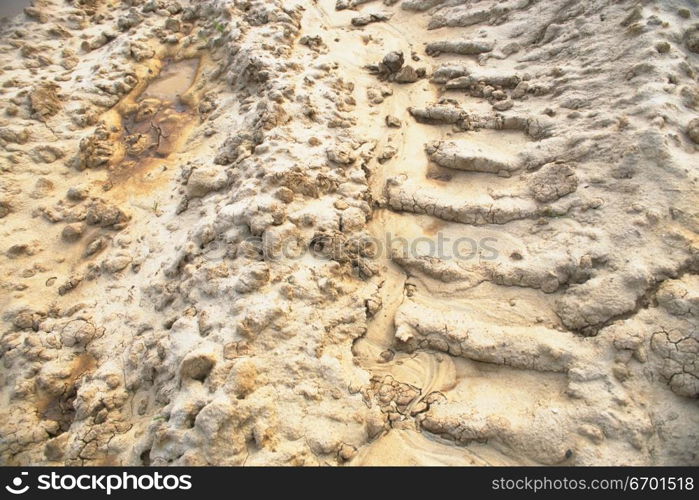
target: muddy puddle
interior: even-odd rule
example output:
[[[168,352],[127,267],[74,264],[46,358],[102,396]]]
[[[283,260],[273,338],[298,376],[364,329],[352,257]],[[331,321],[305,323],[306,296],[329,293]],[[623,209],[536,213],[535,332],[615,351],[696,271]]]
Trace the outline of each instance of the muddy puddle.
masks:
[[[189,59],[177,62],[166,61],[158,77],[152,81],[136,100],[122,116],[124,159],[113,173],[112,180],[122,180],[142,173],[156,160],[165,159],[178,150],[179,144],[186,139],[187,133],[196,116],[192,103],[192,97],[188,93],[195,81],[200,63],[200,59]]]
[[[0,19],[4,18],[11,19],[22,13],[25,8],[31,6],[31,0],[0,0]]]
[[[200,62],[198,59],[186,59],[178,62],[167,61],[160,73],[157,79],[152,82],[141,95],[141,99],[154,98],[166,102],[177,102],[190,88],[193,84],[196,77]]]

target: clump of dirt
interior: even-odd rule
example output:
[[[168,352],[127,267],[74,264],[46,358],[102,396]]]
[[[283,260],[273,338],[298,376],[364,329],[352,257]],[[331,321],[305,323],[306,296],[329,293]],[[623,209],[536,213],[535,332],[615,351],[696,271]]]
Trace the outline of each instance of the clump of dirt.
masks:
[[[93,356],[88,353],[84,353],[77,356],[71,364],[69,371],[66,378],[63,382],[63,391],[59,394],[54,394],[46,393],[40,389],[37,399],[37,410],[41,419],[55,422],[56,427],[51,433],[53,438],[69,430],[75,418],[76,411],[74,405],[75,400],[77,393],[77,385],[80,379],[96,369],[97,361]]]

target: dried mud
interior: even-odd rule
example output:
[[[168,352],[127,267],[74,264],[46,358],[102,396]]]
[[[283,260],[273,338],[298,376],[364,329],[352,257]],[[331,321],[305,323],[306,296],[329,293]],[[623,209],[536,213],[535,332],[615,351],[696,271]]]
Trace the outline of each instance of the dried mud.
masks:
[[[436,0],[335,1],[223,0],[36,0],[0,25],[0,464],[23,465],[698,465],[699,428],[699,270],[696,157],[699,146],[699,11],[692,1]]]

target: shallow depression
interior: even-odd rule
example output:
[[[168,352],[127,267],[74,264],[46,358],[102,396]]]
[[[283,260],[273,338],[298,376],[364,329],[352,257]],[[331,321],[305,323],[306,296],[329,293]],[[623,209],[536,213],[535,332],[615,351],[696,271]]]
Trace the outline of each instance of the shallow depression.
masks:
[[[116,139],[122,155],[108,175],[110,187],[121,186],[131,196],[137,193],[141,196],[167,181],[173,171],[167,163],[173,154],[177,153],[189,136],[190,129],[196,121],[196,100],[193,89],[202,62],[201,58],[191,58],[175,62],[171,59],[162,61],[162,68],[154,79],[131,100],[118,111],[120,124],[122,129],[120,137]]]
[[[155,98],[164,101],[177,101],[192,85],[195,79],[199,66],[199,59],[187,59],[177,62],[167,62],[156,79],[149,85],[142,95],[142,99],[149,98]]]
[[[179,62],[166,62],[158,77],[150,83],[137,100],[137,106],[124,117],[124,125],[127,161],[138,161],[149,157],[166,158],[177,149],[178,142],[186,132],[187,127],[193,117],[189,103],[183,96],[193,84],[196,77],[200,61],[196,59],[187,59]]]

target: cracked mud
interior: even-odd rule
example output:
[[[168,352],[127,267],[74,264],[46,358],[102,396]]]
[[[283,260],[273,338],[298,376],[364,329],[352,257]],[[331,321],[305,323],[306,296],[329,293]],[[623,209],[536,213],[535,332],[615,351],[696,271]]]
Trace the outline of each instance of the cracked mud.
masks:
[[[696,157],[699,150],[699,11],[693,1],[379,0],[34,0],[12,10],[0,9],[0,257],[0,462],[4,465],[699,465],[699,255]],[[366,238],[384,245],[355,245]]]

